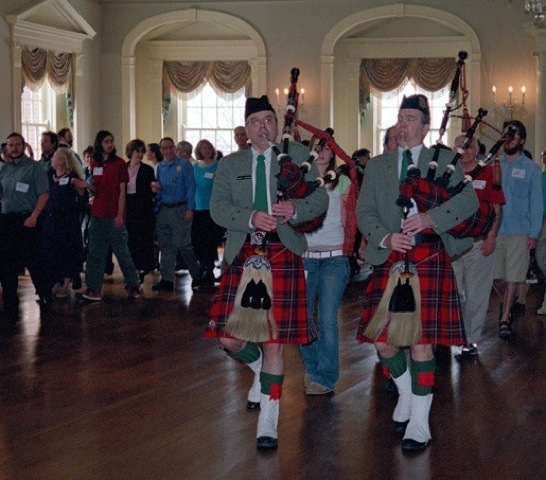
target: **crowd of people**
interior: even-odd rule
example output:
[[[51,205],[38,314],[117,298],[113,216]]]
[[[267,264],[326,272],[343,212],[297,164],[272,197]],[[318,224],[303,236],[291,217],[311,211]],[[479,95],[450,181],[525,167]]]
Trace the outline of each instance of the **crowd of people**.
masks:
[[[125,149],[125,160],[118,156],[113,135],[107,130],[98,131],[94,143],[82,151],[83,160],[73,149],[73,137],[70,129],[64,128],[58,132],[44,131],[40,140],[41,158],[34,158],[33,149],[18,132],[11,133],[2,145],[0,168],[0,189],[2,205],[0,229],[9,239],[0,246],[0,280],[3,298],[3,317],[17,319],[19,301],[17,291],[18,275],[27,267],[38,294],[41,310],[48,311],[54,298],[68,298],[71,290],[86,301],[101,301],[104,274],[111,274],[114,268],[112,258],[113,253],[123,274],[128,297],[135,300],[142,295],[141,286],[147,274],[158,269],[162,279],[152,287],[152,291],[174,291],[175,271],[186,267],[192,277],[192,288],[196,291],[213,287],[215,282],[214,268],[218,259],[218,248],[223,240],[224,230],[211,220],[209,206],[214,174],[218,163],[218,153],[210,141],[204,139],[196,145],[195,152],[191,143],[182,140],[177,146],[171,138],[164,138],[158,143],[145,144],[141,139],[130,140]],[[247,139],[237,127],[233,134],[239,148],[248,148]]]
[[[456,137],[452,149],[426,147],[423,143],[430,129],[430,110],[425,95],[413,95],[402,99],[396,124],[385,131],[382,154],[371,159],[369,149],[355,150],[347,168],[339,168],[339,149],[331,130],[311,139],[308,146],[293,141],[277,144],[278,117],[266,96],[246,99],[245,125],[233,129],[238,150],[221,159],[212,142],[203,138],[196,146],[167,137],[154,144],[132,139],[125,148],[126,161],[117,156],[113,134],[104,130],[97,133],[94,144],[83,151],[83,163],[73,150],[70,130],[42,133],[41,158],[34,161],[21,134],[11,133],[2,147],[3,166],[0,170],[1,217],[0,272],[4,315],[17,314],[17,280],[22,267],[28,268],[42,308],[48,309],[54,296],[62,298],[83,287],[80,274],[85,269],[84,299],[100,302],[104,275],[111,252],[116,256],[129,298],[138,299],[145,276],[158,267],[162,279],[151,288],[157,292],[173,292],[177,267],[182,261],[192,278],[192,289],[198,292],[219,282],[204,337],[218,339],[226,354],[251,368],[254,380],[246,398],[246,410],[257,413],[257,448],[277,449],[279,409],[284,379],[284,344],[299,344],[304,370],[303,386],[307,395],[331,395],[339,376],[338,311],[346,286],[364,265],[371,268],[356,339],[374,345],[391,390],[399,393],[391,428],[402,436],[403,451],[425,450],[432,438],[429,421],[436,371],[434,345],[457,346],[460,362],[476,357],[494,283],[502,296],[498,327],[500,339],[511,339],[513,319],[525,309],[525,283],[531,252],[536,252],[539,266],[546,274],[546,181],[540,168],[524,150],[527,133],[524,123],[513,119],[504,125],[504,151],[493,166],[484,163],[479,141],[467,134]],[[431,173],[432,180],[450,172],[443,185],[451,194],[443,201],[424,208],[414,198],[404,199],[402,187]],[[471,236],[454,233],[461,221],[487,210],[488,225]],[[218,248],[224,240],[222,276],[218,280],[213,273],[219,259]],[[286,175],[286,163],[295,164],[296,172],[308,171],[306,182],[301,173]],[[546,314],[546,296],[538,314]],[[450,167],[456,151],[459,163]]]

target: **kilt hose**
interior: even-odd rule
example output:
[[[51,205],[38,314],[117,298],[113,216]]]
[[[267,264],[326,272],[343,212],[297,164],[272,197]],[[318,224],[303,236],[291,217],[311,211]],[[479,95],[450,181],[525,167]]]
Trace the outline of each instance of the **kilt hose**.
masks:
[[[305,344],[314,340],[317,336],[311,329],[307,314],[306,287],[303,265],[301,257],[295,254],[278,242],[267,244],[267,258],[271,264],[273,285],[273,300],[272,304],[273,314],[278,327],[278,338],[269,342],[273,343],[288,343]],[[236,293],[242,276],[244,262],[251,256],[255,254],[255,246],[246,242],[232,264],[228,266],[222,276],[218,291],[210,311],[210,319],[204,335],[207,339],[228,336],[224,331],[225,324],[233,309]]]
[[[421,310],[422,336],[418,344],[462,345],[466,343],[465,333],[456,282],[450,258],[441,241],[416,245],[409,253],[409,261],[417,266],[421,295]],[[363,310],[357,333],[357,340],[361,342],[373,342],[373,340],[365,336],[364,332],[376,309],[384,293],[389,277],[389,270],[394,263],[403,260],[404,254],[393,250],[385,263],[375,268],[366,288],[366,296]],[[387,342],[387,326],[375,341]]]

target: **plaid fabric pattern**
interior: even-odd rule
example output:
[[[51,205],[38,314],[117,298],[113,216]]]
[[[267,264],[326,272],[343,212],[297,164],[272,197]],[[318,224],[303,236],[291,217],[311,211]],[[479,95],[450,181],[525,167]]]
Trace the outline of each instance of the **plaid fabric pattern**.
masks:
[[[491,203],[486,200],[480,200],[478,210],[472,215],[464,221],[447,232],[456,238],[479,237],[486,234],[492,226],[495,220],[496,214]]]
[[[273,280],[273,314],[278,326],[278,338],[272,343],[289,343],[304,344],[313,341],[316,337],[316,333],[311,330],[311,326],[308,320],[306,300],[306,288],[304,272],[301,256],[296,255],[279,243],[268,244],[268,259],[271,263]],[[241,251],[231,265],[229,265],[222,277],[218,292],[211,309],[209,322],[204,335],[207,338],[213,338],[227,336],[223,330],[229,316],[233,309],[235,296],[243,271],[243,266],[247,258],[254,255],[254,247],[249,243],[245,243]]]
[[[406,199],[412,198],[420,211],[426,211],[439,205],[450,199],[451,197],[447,190],[443,187],[421,177],[415,178],[408,177],[400,185],[400,197]],[[478,210],[468,218],[447,232],[455,238],[478,237],[487,233],[493,224],[495,217],[495,213],[491,203],[487,200],[480,201]]]
[[[448,346],[465,344],[466,340],[456,283],[449,256],[443,246],[442,242],[417,245],[409,253],[409,261],[417,266],[422,300],[421,313],[422,327],[423,333],[419,344],[439,344]],[[403,253],[393,251],[384,264],[375,268],[367,286],[365,302],[361,320],[358,327],[357,338],[360,342],[371,342],[372,340],[364,336],[364,332],[368,323],[371,319],[381,299],[389,277],[389,270],[394,263],[403,260]],[[378,341],[386,343],[387,329],[379,336]]]

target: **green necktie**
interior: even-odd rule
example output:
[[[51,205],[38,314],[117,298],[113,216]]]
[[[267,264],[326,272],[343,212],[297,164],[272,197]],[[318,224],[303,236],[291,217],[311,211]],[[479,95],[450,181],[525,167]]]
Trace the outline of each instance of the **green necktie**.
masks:
[[[265,155],[258,155],[257,158],[255,192],[253,205],[253,209],[268,212],[267,190],[267,186],[265,166]]]
[[[412,164],[412,155],[411,150],[407,149],[403,152],[402,158],[402,162],[400,174],[400,181],[403,181],[407,176],[407,170],[409,165]]]

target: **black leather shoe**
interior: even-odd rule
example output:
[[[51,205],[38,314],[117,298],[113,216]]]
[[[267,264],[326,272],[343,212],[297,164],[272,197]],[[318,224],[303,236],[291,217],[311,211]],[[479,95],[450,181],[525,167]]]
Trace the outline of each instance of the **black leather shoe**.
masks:
[[[172,292],[174,289],[174,282],[169,281],[161,279],[160,282],[152,286],[152,290],[155,291],[165,291]]]
[[[409,420],[402,422],[394,421],[393,424],[393,432],[399,434],[404,434],[406,430],[406,428],[409,422]]]
[[[278,440],[279,439],[266,436],[262,437],[257,438],[257,448],[260,449],[277,449],[278,447]]]
[[[255,402],[247,401],[246,408],[247,412],[253,413],[254,412],[258,412],[261,410],[260,406],[260,402]]]
[[[402,450],[405,451],[418,451],[423,450],[429,445],[430,441],[431,440],[428,440],[424,442],[419,442],[415,440],[411,439],[403,439],[401,445]]]

